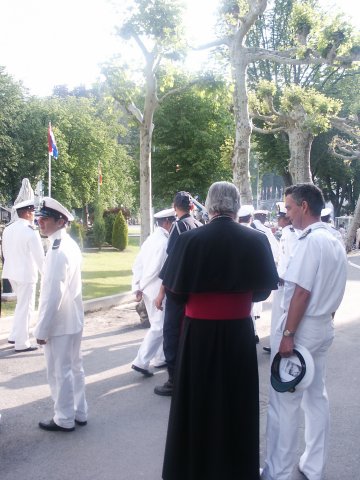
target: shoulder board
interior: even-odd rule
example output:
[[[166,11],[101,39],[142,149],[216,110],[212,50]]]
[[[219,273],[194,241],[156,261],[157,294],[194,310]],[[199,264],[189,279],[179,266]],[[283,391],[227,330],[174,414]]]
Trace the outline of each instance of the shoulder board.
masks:
[[[311,228],[309,229],[305,232],[299,237],[299,240],[306,238],[311,232],[312,231]]]
[[[52,249],[53,250],[59,249],[61,243],[61,239],[56,239],[53,244]]]
[[[294,226],[293,228],[291,225],[290,230],[291,232],[295,232]]]
[[[31,225],[28,225],[29,228],[35,231],[36,229],[37,228]]]

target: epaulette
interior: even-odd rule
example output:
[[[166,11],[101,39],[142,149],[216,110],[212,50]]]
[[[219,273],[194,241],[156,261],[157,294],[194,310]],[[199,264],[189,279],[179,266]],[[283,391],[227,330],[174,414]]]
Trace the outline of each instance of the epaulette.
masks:
[[[299,240],[306,238],[311,232],[312,231],[311,228],[307,230],[299,237]]]
[[[53,244],[52,249],[53,250],[59,249],[61,243],[61,239],[56,239]]]
[[[291,232],[295,232],[294,226],[293,228],[291,225],[290,230]]]
[[[32,225],[28,225],[28,227],[35,231],[36,229],[36,227]]]

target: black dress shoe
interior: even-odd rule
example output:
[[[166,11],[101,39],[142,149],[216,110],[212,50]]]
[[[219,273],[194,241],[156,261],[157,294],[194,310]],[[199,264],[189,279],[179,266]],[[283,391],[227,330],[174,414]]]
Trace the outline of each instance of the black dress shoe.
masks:
[[[15,344],[15,341],[10,340],[9,339],[7,343],[11,344]]]
[[[54,431],[71,432],[75,430],[75,427],[68,428],[62,427],[58,425],[52,419],[48,421],[40,421],[39,423],[39,427],[44,430],[49,431]]]
[[[84,421],[80,421],[76,419],[75,418],[75,423],[80,426],[85,426],[87,425],[87,421],[86,420]]]
[[[28,347],[29,348],[19,350],[15,349],[15,353],[28,352],[34,351],[38,349],[38,347],[36,346],[32,346]]]
[[[172,381],[168,380],[168,381],[163,384],[165,385],[160,386],[156,386],[154,389],[154,393],[161,396],[172,396],[173,392],[174,385]]]
[[[167,364],[165,363],[158,365],[153,365],[154,368],[159,369],[163,369],[167,367]]]
[[[271,347],[263,347],[263,350],[268,353],[271,353]]]
[[[131,368],[145,376],[145,377],[149,377],[153,376],[153,373],[146,369],[141,368],[133,364],[132,364]]]

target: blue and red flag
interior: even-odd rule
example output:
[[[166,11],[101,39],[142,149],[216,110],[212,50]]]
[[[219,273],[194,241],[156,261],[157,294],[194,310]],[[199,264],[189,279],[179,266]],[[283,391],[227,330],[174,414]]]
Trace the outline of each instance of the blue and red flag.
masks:
[[[58,150],[56,144],[55,138],[51,127],[51,122],[49,122],[48,133],[48,153],[56,159],[58,158]]]

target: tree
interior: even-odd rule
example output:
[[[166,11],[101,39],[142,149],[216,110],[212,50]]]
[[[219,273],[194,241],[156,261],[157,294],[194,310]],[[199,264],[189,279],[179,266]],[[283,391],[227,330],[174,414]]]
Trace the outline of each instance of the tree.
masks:
[[[275,50],[259,47],[246,47],[247,38],[251,29],[259,17],[264,14],[267,7],[267,0],[224,0],[220,11],[222,27],[221,38],[203,47],[227,46],[234,86],[234,107],[236,130],[233,158],[233,180],[240,190],[242,203],[250,203],[252,199],[249,177],[249,164],[250,138],[252,131],[252,125],[249,117],[247,87],[247,71],[249,64],[263,60],[279,64],[298,65],[315,65],[350,66],[352,61],[359,58],[360,49],[354,43],[347,28],[346,32],[337,18],[332,21],[324,29],[315,31],[315,20],[317,16],[309,2],[296,3],[292,13],[291,22],[293,31],[294,47]]]
[[[100,250],[105,240],[106,234],[106,229],[105,222],[103,216],[103,208],[102,203],[100,198],[98,197],[95,204],[94,215],[93,230],[94,240],[95,246]]]
[[[359,104],[356,104],[353,109],[353,115],[348,118],[335,118],[332,120],[333,126],[348,137],[347,139],[339,136],[335,136],[330,146],[332,154],[341,159],[345,160],[348,164],[352,161],[358,161],[360,158],[360,111]],[[346,245],[346,250],[351,251],[356,232],[360,225],[360,194],[356,204],[353,219],[347,232]]]
[[[257,89],[250,97],[250,116],[263,123],[263,129],[253,125],[253,130],[258,133],[269,134],[284,132],[288,135],[290,152],[289,171],[293,183],[308,183],[313,181],[310,168],[310,153],[313,140],[315,136],[331,127],[330,119],[340,110],[341,102],[331,99],[311,88],[305,89],[296,85],[285,87],[284,91],[279,100],[279,110],[274,107],[274,98],[277,93],[275,83],[261,80]]]
[[[124,217],[120,209],[117,215],[113,227],[112,242],[112,246],[118,250],[123,251],[127,247],[128,241],[128,226]]]
[[[176,192],[180,190],[186,190],[199,197],[204,203],[210,183],[220,180],[231,180],[231,158],[226,149],[226,145],[233,142],[233,119],[230,111],[231,105],[231,93],[227,84],[223,82],[217,82],[210,85],[203,85],[199,84],[190,89],[179,92],[168,97],[155,114],[156,129],[154,133],[153,164],[153,182],[154,202],[157,208],[164,208],[170,205]],[[188,82],[188,79],[178,78],[180,85]]]
[[[8,75],[3,67],[0,67],[0,193],[0,201],[7,203],[16,199],[21,183],[21,178],[19,182],[17,173],[22,155],[22,146],[17,140],[18,133],[23,111],[24,101],[24,91],[20,83],[14,81],[12,77]]]
[[[181,3],[177,0],[155,0],[151,2],[144,0],[134,0],[134,9],[118,31],[120,36],[127,40],[133,39],[141,52],[145,61],[144,76],[145,81],[144,90],[144,102],[142,111],[134,102],[134,98],[129,95],[129,89],[130,83],[126,78],[125,72],[126,67],[120,70],[109,66],[104,71],[113,90],[114,97],[127,111],[136,121],[140,130],[140,198],[141,234],[141,243],[150,235],[152,216],[151,168],[152,137],[154,126],[153,121],[154,113],[164,98],[173,92],[169,91],[162,97],[158,96],[157,74],[161,64],[165,60],[179,60],[183,54],[184,48],[183,34],[180,17],[182,9]]]

